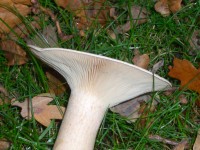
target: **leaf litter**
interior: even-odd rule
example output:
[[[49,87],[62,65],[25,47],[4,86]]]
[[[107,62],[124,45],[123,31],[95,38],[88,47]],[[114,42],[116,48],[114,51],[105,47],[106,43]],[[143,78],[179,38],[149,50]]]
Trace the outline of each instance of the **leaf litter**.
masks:
[[[148,55],[146,54],[142,54],[142,56],[137,48],[135,51],[134,49],[134,56],[132,60],[132,61],[134,64],[135,65],[144,69],[147,69],[150,62],[150,59]]]
[[[160,0],[158,1],[157,1],[154,7],[156,11],[160,13],[161,15],[165,17],[170,15],[172,13],[170,12],[175,13],[181,9],[181,4],[182,0]]]
[[[177,79],[181,81],[180,89],[187,89],[192,90],[200,94],[200,69],[196,69],[193,65],[192,63],[187,60],[183,60],[176,58],[174,58],[173,65],[175,66],[169,66],[169,70],[170,70],[168,74],[171,77]]]
[[[8,150],[10,148],[11,144],[12,143],[7,140],[8,139],[3,138],[1,139],[0,140],[0,150]]]
[[[47,93],[43,93],[32,98],[32,100],[28,99],[25,99],[25,101],[21,103],[21,102],[16,101],[16,99],[15,98],[11,100],[12,104],[10,105],[21,107],[21,116],[26,119],[31,120],[34,115],[34,117],[38,122],[47,127],[51,123],[51,119],[61,119],[63,118],[63,114],[65,110],[65,107],[58,106],[54,105],[49,105],[47,104],[54,100],[54,96],[51,94]],[[33,116],[32,115],[33,113]]]

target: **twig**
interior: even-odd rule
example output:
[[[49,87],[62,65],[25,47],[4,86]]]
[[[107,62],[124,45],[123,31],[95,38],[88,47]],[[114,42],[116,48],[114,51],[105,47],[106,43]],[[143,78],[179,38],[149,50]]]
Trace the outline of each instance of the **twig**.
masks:
[[[169,139],[166,139],[158,135],[149,135],[149,139],[156,140],[162,142],[166,144],[173,145],[175,146],[179,144],[180,143]]]

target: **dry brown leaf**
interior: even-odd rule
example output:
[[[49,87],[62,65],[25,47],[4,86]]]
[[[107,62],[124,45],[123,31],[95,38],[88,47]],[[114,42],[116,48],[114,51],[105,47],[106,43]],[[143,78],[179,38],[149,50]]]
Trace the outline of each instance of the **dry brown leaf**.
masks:
[[[140,55],[140,52],[137,50],[135,50],[134,53],[135,56],[134,56],[133,60],[132,60],[135,65],[144,69],[147,69],[149,64],[150,60],[149,56],[146,54]]]
[[[161,15],[165,17],[165,16],[169,16],[171,12],[174,13],[175,13],[181,9],[181,4],[182,0],[159,0],[155,5],[154,7],[156,11],[160,13]]]
[[[11,29],[15,27],[17,25],[21,23],[21,19],[15,14],[19,14],[23,16],[27,16],[31,11],[31,8],[26,5],[31,5],[31,1],[29,0],[11,0],[1,0],[0,3],[0,18],[5,22],[0,21],[0,34],[5,33],[9,33],[11,27]],[[10,27],[10,28],[8,28],[5,24],[5,23]]]
[[[18,4],[28,5],[32,5],[31,0],[12,0],[13,3]]]
[[[199,128],[195,142],[193,146],[193,150],[200,150],[200,130]]]
[[[111,30],[107,30],[107,33],[112,40],[116,40],[116,38],[117,38],[115,33]]]
[[[180,103],[183,104],[187,104],[188,102],[188,101],[185,95],[183,94],[182,93],[179,97]]]
[[[43,93],[45,94],[41,94],[32,98],[32,101],[31,101],[28,99],[21,103],[17,101],[14,98],[12,101],[12,106],[17,106],[22,108],[21,113],[22,117],[26,119],[31,119],[32,117],[32,113],[33,111],[34,118],[40,123],[45,126],[48,126],[50,123],[52,118],[53,119],[61,119],[63,118],[63,114],[65,110],[65,108],[63,107],[58,107],[55,105],[48,105],[53,99],[52,95],[48,93]]]
[[[133,20],[132,24],[133,22],[133,25],[139,25],[144,23],[147,22],[147,17],[148,13],[146,9],[147,8],[145,8],[135,5],[134,4],[131,8],[131,16],[132,18],[131,19]],[[131,21],[127,21],[124,25],[121,25],[116,28],[116,31],[121,34],[122,34],[130,30],[131,28]],[[128,16],[127,20],[130,20],[130,16],[129,18]]]
[[[181,4],[182,0],[168,0],[168,2],[169,8],[172,13],[175,13],[181,9]]]
[[[161,15],[165,17],[165,16],[169,16],[170,14],[170,12],[168,4],[168,0],[159,0],[155,5],[154,7],[156,11],[160,13]]]
[[[64,93],[68,88],[69,90],[69,88],[64,78],[61,76],[56,72],[51,70],[51,72],[46,72],[46,77],[47,75],[48,82],[50,93],[54,93],[56,95],[60,95]]]
[[[11,66],[12,65],[21,65],[26,63],[28,59],[27,60],[26,52],[21,48],[22,47],[18,45],[13,41],[11,40],[8,40],[0,42],[0,46],[5,53],[5,56],[8,62],[7,65]]]
[[[121,116],[126,117],[130,120],[127,121],[135,122],[141,115],[141,113],[139,113],[140,107],[140,103],[145,102],[143,101],[147,101],[152,98],[148,95],[142,95],[144,96],[140,96],[128,101],[115,106],[111,108],[110,108],[112,112],[119,113]]]
[[[175,78],[181,81],[181,89],[185,88],[188,89],[198,92],[200,95],[200,68],[199,70],[195,68],[192,64],[192,63],[187,60],[181,60],[177,58],[174,58],[173,64],[175,65],[173,67],[169,66],[170,71],[169,71],[168,75],[171,77]]]
[[[27,30],[27,29],[25,24],[20,24],[18,25],[14,28],[13,29],[14,32],[10,32],[9,34],[3,35],[2,35],[1,39],[6,40],[7,38],[8,37],[13,40],[17,40],[16,41],[20,38],[18,37],[23,38],[27,37],[27,34],[31,33]],[[35,28],[35,29],[39,29],[42,27],[37,23],[39,22],[33,21],[29,23],[30,25],[31,26]]]
[[[22,65],[26,63],[28,59],[26,53],[22,48],[22,47],[15,42],[13,41],[16,40],[16,41],[20,38],[18,37],[24,38],[29,32],[24,24],[21,24],[12,29],[15,32],[11,32],[7,34],[2,34],[0,44],[1,49],[4,51],[5,55],[6,58],[8,62],[7,65],[11,66],[14,65]],[[34,29],[39,29],[40,27],[38,23],[34,21],[33,21],[29,24],[34,27],[36,28]],[[13,39],[11,40],[7,40],[8,38],[9,36],[9,39]]]
[[[0,150],[8,150],[11,145],[11,144],[8,140],[4,139],[0,139]]]
[[[25,36],[22,31],[24,31],[25,25],[22,29],[19,24],[23,21],[17,16],[21,15],[22,16],[26,16],[31,12],[31,8],[28,6],[31,5],[31,0],[1,0],[0,3],[0,19],[3,21],[0,21],[0,36],[1,40],[0,45],[1,49],[5,51],[5,55],[8,62],[7,64],[10,65],[21,65],[25,63],[26,63],[27,59],[26,54],[20,46],[18,45],[13,41],[9,40],[5,40],[8,36],[16,40],[18,37],[10,31],[11,29],[15,31],[18,35],[19,37],[23,37]]]
[[[109,14],[111,18],[114,18],[112,19],[117,20],[117,16],[116,11],[114,7],[113,7],[111,8],[110,9],[110,14]]]
[[[199,51],[200,49],[200,30],[195,30],[192,35],[190,40],[189,41],[190,45],[192,49],[192,53],[194,51]]]
[[[106,22],[108,18],[107,19],[109,12],[109,7],[105,5],[106,0],[93,1],[89,0],[75,0],[77,1],[69,0],[54,0],[58,6],[60,6],[64,8],[73,13],[77,17],[76,21],[76,25],[78,29],[86,29],[92,25],[93,21],[93,20],[97,20],[101,25],[105,25]]]
[[[188,148],[188,141],[186,140],[184,140],[182,141],[176,145],[173,149],[174,150],[186,150],[184,149]]]

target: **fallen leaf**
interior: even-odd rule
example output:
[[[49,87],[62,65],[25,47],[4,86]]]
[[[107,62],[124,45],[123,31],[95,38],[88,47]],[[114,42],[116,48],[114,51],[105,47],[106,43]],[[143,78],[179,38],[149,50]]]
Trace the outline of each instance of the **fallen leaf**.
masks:
[[[20,24],[22,23],[22,19],[18,16],[22,16],[24,17],[28,15],[31,11],[31,7],[29,7],[32,3],[31,4],[31,0],[2,0],[4,1],[0,1],[0,19],[3,21],[0,21],[0,28],[1,26],[0,33],[0,39],[1,37],[0,47],[5,51],[5,55],[8,62],[7,64],[10,65],[21,65],[25,63],[26,63],[27,59],[26,54],[20,46],[15,43],[15,42],[10,40],[6,40],[7,38],[8,37],[13,39],[14,40],[18,39],[19,36],[20,37],[25,36],[22,28],[20,28]],[[16,34],[18,34],[18,37],[12,32],[9,31],[13,30],[11,31],[17,31]],[[25,28],[25,27],[26,26],[22,27]],[[18,33],[19,31],[19,35]]]
[[[189,41],[189,43],[192,49],[191,52],[192,53],[196,51],[200,51],[200,30],[195,30],[192,35]]]
[[[22,16],[26,16],[31,12],[31,8],[27,5],[31,5],[31,0],[2,0],[0,2],[0,19],[4,20],[2,21],[0,21],[0,28],[1,26],[0,34],[5,33],[9,33],[10,31],[10,29],[14,28],[14,27],[22,22],[22,21],[18,16],[19,13]]]
[[[141,115],[141,113],[139,113],[140,107],[140,103],[145,102],[143,101],[147,101],[152,98],[148,95],[142,95],[144,96],[140,96],[128,101],[115,106],[109,109],[113,112],[118,113],[122,116],[125,117],[127,117],[129,119],[128,122],[135,122]]]
[[[115,8],[116,7],[112,7],[111,9],[110,7],[110,17],[114,19],[115,20],[117,20],[117,14]]]
[[[14,65],[21,65],[25,64],[28,60],[26,53],[22,48],[22,47],[17,44],[15,44],[17,43],[11,40],[4,40],[6,41],[1,41],[0,44],[1,49],[5,52],[5,56],[8,62],[7,61],[7,65],[11,66]]]
[[[0,139],[0,150],[8,150],[11,145],[11,144],[8,140],[3,138],[4,139]]]
[[[169,16],[170,14],[170,12],[168,4],[168,0],[159,0],[155,5],[154,7],[156,11],[160,13],[161,15],[165,17],[165,16]]]
[[[58,74],[57,73],[57,72],[51,70],[51,72],[46,72],[46,77],[47,75],[48,82],[50,93],[54,93],[56,95],[60,95],[64,93],[68,88],[69,90],[69,88],[64,78]]]
[[[111,30],[107,30],[107,33],[112,40],[116,40],[116,34]]]
[[[183,104],[187,104],[188,102],[188,101],[185,95],[183,94],[182,93],[179,97],[180,103]]]
[[[15,4],[17,4],[30,5],[32,5],[32,1],[34,0],[13,0],[11,1]],[[5,0],[7,1],[9,0]]]
[[[50,123],[52,118],[53,119],[61,119],[63,118],[63,114],[62,114],[65,110],[65,108],[63,107],[59,107],[55,105],[48,105],[46,104],[50,103],[53,99],[52,95],[48,93],[43,93],[45,94],[41,94],[32,98],[32,100],[27,99],[23,102],[21,103],[17,101],[15,100],[17,99],[12,99],[12,106],[17,106],[22,108],[21,113],[22,117],[29,120],[32,118],[32,113],[33,111],[34,118],[40,123],[45,126],[48,126]]]
[[[147,22],[147,15],[149,14],[146,9],[146,8],[135,5],[134,4],[131,8],[131,18],[129,17],[128,16],[127,20],[131,20],[132,18],[133,22],[129,21],[128,21],[123,25],[121,25],[116,28],[116,32],[120,33],[121,34],[122,34],[130,30],[131,28],[131,24],[135,25],[139,25],[144,23]]]
[[[3,40],[7,40],[7,38],[17,41],[19,38],[19,37],[21,38],[25,38],[27,37],[27,33],[28,34],[31,32],[27,30],[29,29],[27,29],[25,24],[20,24],[18,25],[13,28],[13,32],[9,32],[9,33],[5,35],[6,34],[2,35],[1,39]],[[33,29],[39,29],[41,28],[39,24],[37,23],[39,22],[33,21],[29,23],[30,25],[31,26],[35,28]]]
[[[57,5],[62,7],[66,9],[70,12],[74,13],[74,15],[78,18],[75,20],[77,28],[81,30],[82,29],[86,29],[91,26],[94,22],[94,20],[95,20],[102,25],[105,25],[108,18],[110,9],[106,4],[106,0],[93,1],[89,0],[75,0],[77,1],[69,0],[54,0]]]
[[[181,9],[181,4],[182,0],[168,0],[168,2],[169,8],[172,13],[175,13]]]
[[[173,67],[169,65],[169,70],[170,70],[168,74],[171,77],[177,79],[181,81],[181,87],[179,88],[184,89],[184,88],[189,89],[198,92],[200,95],[200,69],[196,69],[192,64],[192,63],[187,60],[181,60],[177,58],[174,58],[173,64],[175,65]]]
[[[144,69],[147,69],[149,64],[150,60],[149,56],[146,54],[144,54],[140,55],[140,52],[137,50],[135,50],[134,53],[135,56],[134,56],[133,60],[132,60],[135,65]]]
[[[25,25],[24,24],[20,24],[13,28],[13,32],[5,33],[7,34],[2,34],[0,44],[1,49],[4,51],[6,59],[7,59],[7,65],[11,66],[14,65],[21,65],[25,64],[28,60],[26,53],[21,46],[16,43],[15,40],[16,42],[19,38],[25,38],[29,32]],[[30,21],[30,25],[36,29],[38,29],[40,28],[39,24],[35,21],[32,21],[31,23]],[[9,36],[9,39],[13,39],[12,40],[8,40],[8,38]]]
[[[200,150],[200,130],[199,128],[195,142],[193,146],[193,150]]]
[[[178,142],[178,146],[177,144],[173,149],[174,150],[186,150],[184,149],[188,148],[188,141],[186,140],[181,141],[179,144]]]
[[[161,15],[165,17],[165,16],[169,16],[171,12],[174,13],[175,13],[181,9],[181,4],[182,0],[161,0],[157,1],[157,2],[154,7],[156,11],[160,13]]]

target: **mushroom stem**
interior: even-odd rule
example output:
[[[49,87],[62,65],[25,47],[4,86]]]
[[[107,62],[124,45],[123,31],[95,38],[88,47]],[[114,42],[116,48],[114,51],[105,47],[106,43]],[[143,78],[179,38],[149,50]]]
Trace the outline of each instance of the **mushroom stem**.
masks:
[[[111,107],[142,94],[149,92],[162,90],[171,86],[171,84],[166,80],[145,70],[133,65],[127,63],[102,56],[66,49],[58,48],[47,48],[43,49],[35,46],[29,45],[33,52],[37,56],[56,70],[67,80],[72,92],[71,95],[66,113],[63,120],[54,148],[56,150],[64,149],[69,150],[92,150],[95,142],[95,138],[107,108]]]
[[[99,100],[95,96],[88,93],[83,93],[83,91],[78,91],[76,92],[72,92],[72,93],[69,100],[67,110],[63,119],[62,123],[56,142],[54,146],[54,150],[64,150],[62,149],[71,150],[93,150],[97,133],[107,108],[106,106],[101,104]]]

